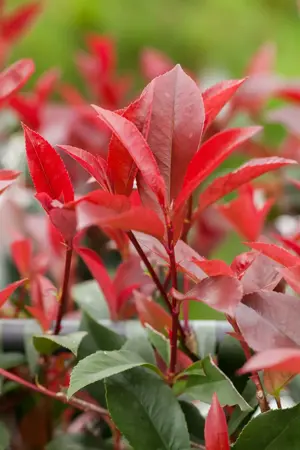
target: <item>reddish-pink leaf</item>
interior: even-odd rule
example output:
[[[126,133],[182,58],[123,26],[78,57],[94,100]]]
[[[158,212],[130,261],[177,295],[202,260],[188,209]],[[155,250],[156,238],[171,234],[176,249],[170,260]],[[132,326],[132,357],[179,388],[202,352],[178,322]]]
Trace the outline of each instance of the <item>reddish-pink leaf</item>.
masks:
[[[280,270],[280,273],[286,281],[292,288],[295,292],[300,293],[300,260],[298,264],[292,267],[286,268]]]
[[[165,54],[155,49],[151,48],[144,48],[141,55],[141,70],[143,75],[149,80],[151,80],[171,70],[175,66],[172,60],[168,58]]]
[[[75,210],[66,208],[62,205],[58,206],[60,207],[55,207],[51,208],[48,212],[50,219],[54,225],[61,234],[66,242],[70,242],[76,236],[77,222],[76,214]],[[36,197],[39,198],[38,194]]]
[[[214,393],[211,406],[206,419],[204,432],[205,438],[205,446],[206,450],[230,450],[229,437],[227,425],[226,418],[225,414],[218,400],[216,392]]]
[[[296,161],[278,157],[271,157],[269,158],[262,158],[254,159],[244,164],[234,171],[228,174],[218,178],[212,182],[200,196],[199,199],[199,211],[202,211],[210,205],[238,188],[244,184],[270,171],[278,169],[287,165],[296,164]]]
[[[37,193],[45,193],[53,199],[61,200],[64,203],[73,201],[74,197],[74,191],[67,171],[60,157],[53,147],[40,135],[23,124],[25,139],[28,164],[31,176],[35,186]]]
[[[205,110],[205,118],[204,131],[211,124],[221,110],[225,105],[232,97],[241,85],[244,83],[245,79],[239,80],[233,80],[223,81],[212,86],[204,91],[202,94]]]
[[[17,10],[13,11],[10,15],[2,20],[1,27],[1,37],[9,41],[13,41],[19,38],[29,26],[40,10],[41,4],[40,2],[35,2],[33,3],[28,3],[25,5],[20,6]]]
[[[176,209],[180,208],[182,204],[186,201],[195,189],[240,145],[261,130],[261,127],[249,127],[247,128],[239,128],[226,130],[215,135],[203,144],[190,162],[186,172],[182,189],[176,201]]]
[[[94,177],[101,187],[103,189],[110,192],[111,190],[110,182],[108,174],[107,162],[102,158],[98,155],[95,155],[85,150],[67,145],[60,145],[58,147],[67,153],[71,157],[77,161],[92,177]]]
[[[135,125],[123,117],[115,113],[96,106],[94,108],[102,121],[110,128],[128,151],[139,169],[145,182],[156,195],[158,200],[161,205],[165,205],[166,201],[166,191],[165,184],[150,148],[142,135],[138,130]]]
[[[134,294],[136,307],[138,313],[139,319],[143,326],[147,324],[156,330],[162,333],[166,334],[167,330],[172,330],[172,319],[170,314],[161,306],[143,294],[136,291]]]
[[[249,184],[241,187],[238,193],[238,197],[230,202],[219,206],[218,209],[238,232],[239,233],[248,240],[253,241],[257,240],[263,229],[267,215],[274,202],[273,198],[269,200],[260,208],[256,206],[254,196],[254,188]],[[240,214],[242,210],[244,214]]]
[[[296,347],[300,345],[300,333],[298,321],[300,310],[300,304],[299,299],[293,296],[272,291],[262,291],[244,296],[243,301],[236,310],[236,319],[243,336],[247,343],[253,350],[258,351],[279,347]]]
[[[115,46],[113,41],[109,37],[93,34],[91,34],[86,38],[87,44],[90,50],[97,58],[99,62],[99,68],[104,76],[114,71],[116,66],[116,61]]]
[[[246,70],[247,76],[252,75],[250,76],[261,74],[267,74],[272,72],[274,68],[275,64],[276,54],[276,48],[273,42],[267,42],[263,44],[253,56]]]
[[[138,231],[152,235],[160,239],[162,239],[164,235],[164,225],[154,211],[140,206],[131,206],[130,202],[127,197],[119,195],[110,194],[110,198],[111,204],[107,203],[107,199],[109,202],[109,196],[103,197],[104,202],[101,201],[93,203],[84,199],[77,206],[78,230],[86,228],[92,225],[97,225],[103,227],[109,227],[126,231],[133,230]]]
[[[248,294],[259,291],[263,289],[272,291],[278,284],[282,278],[282,276],[279,271],[279,264],[262,254],[254,252],[248,252],[237,257],[234,264],[236,268],[238,277],[240,278],[243,285],[244,294]],[[237,263],[237,261],[241,261],[240,257],[246,254],[246,259],[244,269],[242,264]],[[250,263],[248,266],[248,262],[250,258]]]
[[[28,78],[31,76],[35,69],[33,61],[29,59],[23,59],[18,61],[0,73],[0,104],[5,101],[9,99],[17,90],[21,89],[23,85],[27,82]]]
[[[25,309],[30,313],[32,317],[36,319],[39,324],[44,332],[48,332],[51,328],[52,322],[47,316],[45,312],[41,309],[35,306],[25,306]]]
[[[235,311],[243,296],[243,290],[241,282],[234,277],[224,276],[215,276],[213,277],[208,277],[201,281],[188,292],[183,294],[173,290],[173,294],[176,299],[180,301],[193,300],[199,301],[205,303],[212,308],[216,310],[227,314],[231,316],[235,316]]]
[[[11,245],[11,249],[12,257],[20,275],[24,277],[29,277],[31,269],[32,259],[32,252],[31,241],[28,239],[18,240],[14,241]]]
[[[87,248],[80,247],[75,249],[76,251],[84,261],[92,275],[97,282],[100,288],[103,293],[107,303],[110,313],[112,321],[117,319],[117,299],[116,292],[114,286],[106,269],[100,257],[96,252],[92,250]]]
[[[192,258],[193,262],[199,267],[209,276],[217,276],[224,275],[233,277],[236,275],[235,274],[231,267],[227,265],[224,261],[220,260],[210,260],[206,259],[200,260],[196,258]]]
[[[0,169],[0,195],[15,181],[20,174],[20,172],[14,171],[12,170]]]
[[[4,304],[19,286],[23,284],[26,280],[27,279],[22,279],[10,284],[0,291],[0,309]]]
[[[296,241],[295,239],[287,238],[277,234],[273,236],[280,241],[287,247],[292,250],[300,257],[300,246]]]
[[[261,242],[247,242],[246,245],[262,253],[285,267],[289,267],[294,266],[300,263],[300,258],[297,256],[292,254],[283,248],[273,244]]]
[[[60,73],[56,68],[49,70],[43,74],[42,75],[38,80],[35,89],[35,93],[37,97],[38,101],[38,103],[42,103],[46,101],[55,88],[56,85],[60,75]]]
[[[239,371],[240,374],[267,369],[273,371],[281,371],[293,373],[300,373],[300,349],[294,348],[276,348],[268,350],[256,354],[249,360],[245,364]]]
[[[150,104],[150,111],[145,125],[147,129],[146,139],[155,157],[161,174],[164,179],[168,195],[169,203],[177,197],[181,189],[185,173],[191,160],[199,148],[205,117],[205,113],[201,93],[195,82],[177,65],[170,71],[161,76],[156,78],[147,86],[143,92],[148,97]]]

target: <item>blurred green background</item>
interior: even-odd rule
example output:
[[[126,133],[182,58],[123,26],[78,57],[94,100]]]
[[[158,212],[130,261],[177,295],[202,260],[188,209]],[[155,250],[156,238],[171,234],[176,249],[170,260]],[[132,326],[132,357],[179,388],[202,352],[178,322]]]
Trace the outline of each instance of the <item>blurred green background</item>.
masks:
[[[17,47],[13,55],[14,59],[21,56],[33,57],[37,65],[38,73],[52,66],[62,67],[64,80],[79,83],[72,59],[76,49],[83,46],[84,36],[87,32],[95,31],[110,35],[115,38],[119,55],[119,69],[133,71],[137,69],[140,50],[145,46],[151,46],[164,51],[177,62],[188,68],[196,70],[206,68],[224,69],[234,76],[241,74],[249,58],[261,44],[267,40],[275,41],[278,48],[278,69],[281,73],[294,76],[300,73],[299,43],[300,39],[300,20],[296,0],[115,0],[44,0],[44,11],[30,32]],[[25,3],[25,0],[7,0],[7,9]]]

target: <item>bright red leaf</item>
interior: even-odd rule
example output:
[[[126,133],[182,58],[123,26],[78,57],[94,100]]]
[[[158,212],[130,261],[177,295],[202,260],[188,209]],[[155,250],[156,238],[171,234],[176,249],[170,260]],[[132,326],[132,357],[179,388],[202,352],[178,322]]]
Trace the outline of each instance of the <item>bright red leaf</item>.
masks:
[[[18,61],[0,73],[0,104],[6,101],[15,94],[15,92],[22,88],[29,78],[34,72],[35,68],[33,61],[29,59],[23,59]]]
[[[179,209],[183,203],[187,200],[192,193],[221,163],[240,145],[261,130],[261,127],[251,127],[247,128],[241,128],[226,130],[215,135],[203,144],[190,162],[185,175],[182,189],[176,201],[176,209]]]
[[[147,324],[151,326],[154,329],[161,333],[166,334],[167,330],[172,330],[172,319],[170,314],[161,306],[143,294],[135,291],[134,296],[139,319],[143,326]]]
[[[12,170],[0,169],[0,195],[17,179],[20,174],[20,172],[14,171]]]
[[[227,265],[224,261],[220,260],[211,260],[205,259],[201,260],[194,258],[193,257],[193,262],[199,267],[209,276],[217,276],[224,275],[233,277],[236,275],[235,274],[231,267]]]
[[[19,38],[29,26],[40,10],[41,4],[40,2],[36,2],[32,3],[27,3],[26,5],[22,5],[17,9],[13,11],[10,15],[6,15],[2,20],[0,26],[0,35],[3,39],[11,42]]]
[[[246,245],[262,253],[285,267],[289,267],[294,266],[300,263],[300,258],[297,256],[292,254],[283,248],[273,244],[261,242],[247,242]]]
[[[36,189],[37,193],[46,193],[52,200],[56,199],[64,203],[73,201],[74,197],[74,191],[67,171],[61,158],[52,146],[40,135],[23,124],[25,139],[28,164],[31,176]]]
[[[19,286],[21,286],[27,280],[25,279],[21,279],[23,280],[19,280],[10,284],[0,291],[0,309],[4,304]]]
[[[272,157],[268,158],[262,158],[254,159],[244,164],[234,171],[226,175],[217,178],[206,188],[199,198],[199,211],[202,211],[210,205],[238,188],[244,184],[270,171],[278,169],[287,165],[296,164],[295,161],[277,157]]]
[[[29,277],[32,263],[32,252],[31,241],[28,239],[15,240],[11,245],[11,249],[12,257],[20,275],[25,278]]]
[[[218,400],[216,393],[214,393],[211,406],[206,419],[204,432],[205,438],[205,446],[206,450],[230,450],[229,437],[227,425],[226,418],[225,414]]]
[[[247,239],[251,241],[256,241],[262,232],[266,218],[274,202],[273,198],[267,201],[262,207],[256,207],[254,195],[254,189],[250,184],[246,184],[239,189],[238,196],[237,198],[226,204],[218,206],[218,210],[220,211],[236,230],[240,234]]]
[[[300,373],[300,349],[294,348],[275,348],[268,350],[256,354],[249,360],[245,364],[239,371],[240,374],[267,369],[273,371],[281,371],[293,373],[293,374]]]

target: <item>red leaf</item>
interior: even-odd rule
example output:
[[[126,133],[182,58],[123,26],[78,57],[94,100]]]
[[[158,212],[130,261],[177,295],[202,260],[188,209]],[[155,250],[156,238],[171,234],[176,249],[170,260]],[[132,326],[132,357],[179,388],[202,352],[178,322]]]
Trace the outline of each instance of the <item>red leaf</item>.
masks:
[[[225,262],[221,260],[205,260],[207,259],[199,260],[193,257],[193,262],[199,267],[209,276],[217,276],[224,275],[234,277],[235,275],[234,271]]]
[[[247,242],[246,245],[262,253],[282,265],[286,267],[294,266],[300,263],[300,258],[297,256],[292,254],[283,248],[276,245],[262,242]]]
[[[263,229],[267,214],[268,214],[274,202],[273,199],[268,200],[261,209],[256,206],[254,196],[254,188],[249,184],[247,184],[240,188],[237,198],[226,204],[218,206],[218,209],[238,232],[239,233],[248,240],[253,241],[257,240]],[[240,214],[242,210],[244,214]]]
[[[242,334],[247,343],[253,350],[258,351],[279,347],[295,347],[300,345],[300,333],[298,321],[300,310],[300,304],[299,299],[293,296],[272,291],[262,291],[244,296],[243,302],[238,307],[236,313],[236,319]]]
[[[158,165],[160,173],[164,179],[168,195],[169,203],[177,197],[181,189],[185,173],[189,164],[199,147],[201,137],[205,118],[205,113],[201,93],[195,82],[177,65],[170,71],[161,76],[156,78],[142,92],[148,96],[150,103],[150,111],[147,124],[146,125],[148,130],[146,138],[150,148],[154,155]]]
[[[103,227],[109,227],[119,229],[125,231],[133,230],[138,231],[152,235],[160,239],[164,237],[164,225],[154,211],[141,206],[133,207],[127,197],[119,195],[115,195],[102,192],[108,196],[98,196],[98,202],[85,201],[87,197],[83,198],[77,206],[78,230],[86,228],[92,225],[97,225]]]
[[[9,99],[16,91],[22,88],[29,78],[34,72],[35,68],[33,61],[29,59],[23,59],[18,61],[0,73],[0,104],[5,101]]]
[[[23,284],[26,280],[27,279],[22,279],[10,284],[0,291],[0,309],[4,304],[19,286]]]
[[[226,417],[224,412],[218,400],[216,393],[215,392],[212,399],[212,403],[205,422],[205,428],[204,432],[205,438],[205,446],[206,450],[230,450],[228,430],[227,426]]]
[[[87,248],[80,247],[75,249],[87,266],[93,277],[97,282],[100,288],[103,293],[109,309],[112,321],[117,319],[117,297],[116,292],[114,286],[106,269],[100,257],[96,252],[92,250]]]
[[[168,58],[165,54],[155,49],[149,48],[144,48],[141,55],[141,71],[144,76],[149,80],[151,80],[171,70],[175,65],[172,60]]]
[[[300,246],[296,241],[295,239],[287,238],[277,234],[273,236],[278,240],[279,240],[287,247],[292,250],[300,257]]]
[[[141,293],[135,292],[134,294],[136,307],[138,313],[139,319],[143,326],[147,324],[159,332],[165,334],[167,330],[172,330],[172,319],[170,314],[164,310],[164,308],[157,303],[153,301],[148,297]]]
[[[300,349],[294,348],[276,348],[268,350],[256,354],[249,360],[245,364],[239,371],[240,375],[249,372],[262,370],[266,369],[274,371],[281,371],[293,373],[300,373]]]
[[[90,34],[86,40],[88,46],[90,50],[97,58],[99,62],[99,66],[103,75],[106,75],[114,71],[116,67],[116,59],[114,42],[109,38],[105,36],[102,36],[94,34]]]
[[[46,102],[46,101],[51,93],[52,93],[59,78],[60,72],[56,69],[51,69],[44,73],[38,80],[35,88],[35,92],[39,104]]]
[[[35,3],[31,3],[21,6],[16,10],[9,16],[3,19],[1,25],[1,37],[8,41],[12,41],[20,37],[29,26],[33,20],[40,10],[40,1]]]
[[[275,45],[271,42],[267,42],[263,44],[253,56],[247,69],[246,72],[248,76],[250,75],[267,74],[272,72],[274,68],[275,64],[276,54],[276,49]]]
[[[23,124],[25,139],[28,164],[31,176],[33,180],[37,193],[45,193],[53,199],[59,200],[65,203],[74,200],[74,195],[73,188],[67,171],[59,155],[49,143],[40,135]]]
[[[232,80],[224,81],[220,82],[205,90],[202,94],[205,110],[205,119],[204,130],[206,130],[216,117],[221,110],[225,105],[232,97],[241,85],[244,83],[245,79],[239,80]]]
[[[231,316],[235,316],[235,311],[243,296],[242,284],[236,278],[227,276],[216,276],[212,277],[208,277],[201,281],[188,292],[183,294],[173,290],[173,294],[176,299],[180,301],[187,300],[196,300],[205,303],[212,308],[216,310],[227,314]]]
[[[31,280],[30,285],[30,296],[32,305],[25,308],[38,320],[45,332],[51,328],[52,321],[56,319],[59,303],[57,297],[57,291],[54,285],[49,279],[42,275],[38,274]]]
[[[278,270],[280,266],[278,264],[262,254],[251,252],[247,252],[237,257],[234,264],[238,271],[237,273],[243,285],[244,294],[248,294],[262,290],[268,290],[272,291],[278,284],[282,278],[282,276]],[[240,264],[236,262],[244,255],[246,255],[246,259],[250,258],[250,263],[247,268],[247,260],[246,263],[246,267],[242,268]],[[237,263],[240,266],[238,270]],[[243,272],[239,272],[240,269]]]
[[[203,144],[190,162],[186,172],[182,189],[176,201],[176,209],[180,208],[182,204],[186,201],[195,189],[240,145],[262,129],[259,127],[249,127],[247,128],[241,128],[226,130],[215,135]]]
[[[96,106],[94,108],[102,121],[109,127],[129,152],[140,171],[146,183],[156,195],[158,200],[161,205],[165,205],[166,201],[165,196],[165,185],[162,177],[159,172],[159,169],[150,148],[145,140],[134,124],[115,113]]]
[[[52,321],[48,318],[47,317],[45,312],[41,309],[37,307],[33,306],[25,306],[25,308],[37,321],[40,325],[44,332],[46,332],[50,330]]]
[[[103,189],[110,192],[111,190],[111,186],[108,174],[107,162],[102,158],[98,155],[91,154],[87,151],[74,147],[67,145],[60,145],[58,147],[67,153],[71,157],[77,161],[90,175],[94,177],[101,187]]]
[[[28,239],[21,239],[23,240],[14,241],[11,245],[11,249],[12,257],[20,275],[24,277],[29,277],[31,269],[32,259],[31,261],[32,256],[32,252],[31,241]]]
[[[295,161],[277,157],[271,157],[269,158],[262,158],[254,159],[244,164],[234,171],[228,174],[214,180],[199,197],[199,211],[202,211],[210,205],[238,188],[244,184],[270,171],[275,170],[290,164],[296,164]]]
[[[12,170],[0,169],[0,195],[17,179],[20,174],[20,172],[14,171]]]
[[[280,273],[286,281],[292,288],[295,292],[300,293],[300,260],[298,264],[292,267],[286,268],[280,270]]]

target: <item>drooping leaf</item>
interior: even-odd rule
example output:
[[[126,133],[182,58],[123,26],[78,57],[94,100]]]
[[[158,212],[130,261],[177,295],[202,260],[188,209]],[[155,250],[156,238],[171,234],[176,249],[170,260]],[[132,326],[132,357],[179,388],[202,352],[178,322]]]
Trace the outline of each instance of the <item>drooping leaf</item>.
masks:
[[[300,410],[300,406],[298,405],[294,407],[282,410],[275,410],[262,414],[250,421],[243,431],[234,445],[232,450],[252,450],[256,448],[260,450],[280,450],[285,448],[291,450],[297,450],[299,445],[300,433],[299,424]]]
[[[289,382],[291,382],[295,375],[296,374],[288,371],[277,370],[267,369],[263,371],[263,385],[266,392],[276,398],[280,398],[280,394],[282,390],[286,387]]]
[[[205,119],[204,130],[206,130],[216,117],[221,110],[225,105],[232,97],[241,85],[244,83],[245,79],[239,80],[227,80],[216,84],[205,90],[202,94],[204,104],[205,112]]]
[[[269,349],[281,347],[288,347],[292,348],[300,345],[300,334],[297,319],[298,313],[300,313],[300,303],[297,298],[293,296],[272,291],[262,291],[246,295],[236,311],[236,319],[243,336],[246,341],[251,348],[256,351],[263,351]],[[294,313],[290,314],[291,310]]]
[[[242,299],[243,293],[242,285],[238,279],[234,277],[224,276],[220,275],[206,278],[201,281],[188,292],[183,294],[173,290],[173,294],[179,301],[188,300],[195,300],[203,302],[214,309],[221,312],[234,316],[236,308]],[[225,291],[227,295],[224,295]]]
[[[69,176],[63,163],[59,155],[49,143],[40,135],[23,124],[25,139],[28,164],[32,179],[34,183],[37,193],[45,193],[52,199],[56,199],[61,201],[64,203],[73,201],[74,197],[74,191]]]
[[[29,78],[34,72],[35,68],[33,61],[29,59],[23,59],[18,61],[0,73],[0,104],[6,101],[13,96],[15,92],[22,88]]]
[[[241,128],[231,129],[220,132],[212,137],[202,145],[188,165],[183,184],[183,186],[176,201],[176,209],[178,210],[182,205],[190,196],[195,189],[233,152],[236,148],[247,140],[254,136],[257,132],[261,130],[261,127],[250,127],[246,128]]]
[[[0,309],[4,304],[15,291],[18,287],[25,283],[26,279],[21,279],[23,280],[19,280],[10,284],[0,291]]]
[[[4,169],[0,169],[0,195],[12,184],[13,184],[20,174],[20,172],[9,170]]]
[[[59,148],[66,152],[66,153],[76,161],[98,182],[101,188],[110,192],[111,188],[110,185],[110,181],[108,175],[107,163],[100,155],[95,155],[89,152],[79,148],[67,145],[60,145]]]
[[[288,165],[295,164],[297,163],[295,161],[283,158],[275,157],[268,158],[260,158],[251,160],[229,174],[216,178],[204,191],[199,198],[199,209],[202,211],[210,205],[238,188],[244,184],[270,171],[275,170]]]
[[[166,191],[165,184],[150,148],[142,135],[138,130],[135,125],[123,117],[115,113],[96,106],[94,108],[100,118],[113,132],[127,149],[142,175],[145,182],[156,195],[158,200],[161,205],[165,205],[165,197]]]
[[[39,335],[33,336],[33,342],[36,349],[39,353],[44,354],[51,354],[60,347],[68,348],[72,353],[76,356],[80,344],[82,340],[87,334],[88,332],[80,331],[78,332],[71,333],[65,336],[47,335]]]
[[[165,334],[168,328],[170,331],[172,328],[172,319],[170,314],[160,305],[143,294],[135,291],[134,299],[135,297],[135,302],[139,319],[143,326],[150,325],[154,329],[159,332]]]
[[[242,411],[249,411],[252,409],[236,389],[231,381],[216,365],[210,356],[208,356],[193,364],[177,376],[177,380],[178,386],[173,387],[181,393],[183,392],[188,395],[194,400],[199,400],[210,404],[212,401],[213,394],[216,393],[222,406],[231,406],[238,405]],[[182,380],[186,377],[185,381]]]
[[[261,242],[248,242],[246,245],[262,253],[270,258],[286,267],[294,266],[300,263],[300,258],[297,256],[292,254],[283,248],[273,244]]]
[[[100,257],[94,250],[88,248],[80,247],[75,249],[87,266],[93,277],[97,282],[100,288],[104,295],[106,301],[108,305],[112,319],[115,320],[117,316],[117,303],[116,305],[117,298],[115,289],[111,279]]]
[[[224,412],[219,402],[216,394],[213,395],[212,403],[205,422],[205,446],[206,450],[230,450],[228,430],[227,426],[226,417]]]
[[[182,411],[176,398],[167,384],[155,374],[141,368],[137,368],[106,380],[106,393],[109,412],[115,424],[128,441],[131,446],[136,449],[151,450],[157,449],[166,450],[190,450],[189,436],[186,423]],[[127,412],[130,406],[130,414]]]
[[[69,398],[79,390],[89,385],[138,366],[145,366],[157,372],[159,372],[157,368],[151,364],[148,363],[139,355],[127,350],[122,349],[115,351],[98,351],[81,360],[74,368],[71,375],[70,385],[68,391]]]
[[[289,372],[292,374],[300,373],[300,348],[290,348],[286,347],[284,348],[276,348],[270,349],[260,352],[256,354],[249,360],[245,364],[239,371],[241,373],[246,373],[252,371],[256,371],[266,369],[273,371]]]

